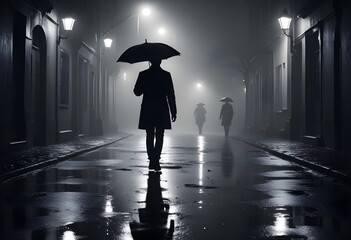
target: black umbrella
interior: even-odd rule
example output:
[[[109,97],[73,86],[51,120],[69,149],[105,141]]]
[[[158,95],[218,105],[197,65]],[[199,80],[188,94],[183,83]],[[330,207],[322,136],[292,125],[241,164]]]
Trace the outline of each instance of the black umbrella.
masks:
[[[145,43],[133,46],[129,48],[121,55],[117,61],[118,62],[124,62],[133,64],[134,63],[146,61],[157,60],[167,59],[167,58],[179,55],[181,54],[178,51],[166,44],[160,43],[150,43],[145,40]]]
[[[202,103],[198,103],[197,106],[204,106],[206,104]]]
[[[222,102],[232,102],[234,101],[230,98],[228,97],[224,97],[219,101]]]

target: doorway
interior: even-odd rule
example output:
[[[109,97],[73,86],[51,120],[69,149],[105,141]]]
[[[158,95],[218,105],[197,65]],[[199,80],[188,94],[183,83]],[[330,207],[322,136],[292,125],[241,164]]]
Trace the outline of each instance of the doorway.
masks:
[[[43,30],[40,26],[36,26],[33,30],[33,37],[31,59],[31,68],[32,72],[31,76],[32,78],[31,85],[31,96],[32,102],[31,106],[32,112],[31,119],[32,123],[33,139],[33,144],[36,146],[41,146],[46,144],[46,51],[46,39],[45,34]]]
[[[320,31],[317,30],[312,33],[306,37],[306,78],[305,87],[306,91],[305,100],[306,107],[305,111],[306,123],[306,127],[305,134],[308,136],[312,136],[318,139],[322,138],[321,137],[321,91],[321,71],[320,48]]]

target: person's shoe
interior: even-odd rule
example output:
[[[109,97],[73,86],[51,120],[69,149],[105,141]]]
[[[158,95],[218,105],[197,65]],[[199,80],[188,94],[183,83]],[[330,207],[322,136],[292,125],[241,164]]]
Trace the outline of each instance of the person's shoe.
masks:
[[[156,165],[155,164],[155,160],[150,160],[149,163],[149,168],[148,166],[149,170],[155,170]]]
[[[156,171],[161,171],[161,169],[159,161],[158,160],[155,164],[154,169]]]

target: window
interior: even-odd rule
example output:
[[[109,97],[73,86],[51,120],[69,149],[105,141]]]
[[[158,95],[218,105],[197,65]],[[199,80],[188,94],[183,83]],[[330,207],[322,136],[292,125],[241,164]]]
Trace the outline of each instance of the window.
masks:
[[[69,85],[69,55],[62,50],[61,49],[60,60],[60,64],[61,68],[60,69],[60,105],[68,107],[69,103],[69,90],[70,92]]]

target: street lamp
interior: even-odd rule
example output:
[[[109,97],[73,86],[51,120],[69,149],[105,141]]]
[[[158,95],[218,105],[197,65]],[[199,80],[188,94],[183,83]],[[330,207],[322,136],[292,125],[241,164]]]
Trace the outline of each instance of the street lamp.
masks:
[[[106,38],[102,41],[104,41],[104,44],[106,48],[110,48],[112,44],[113,40],[110,38]]]
[[[68,17],[70,18],[64,18],[62,19],[63,25],[65,31],[70,31],[72,30],[74,25],[75,19]]]
[[[161,35],[164,35],[166,32],[164,28],[162,27],[158,29],[158,33]]]
[[[107,36],[109,32],[114,28],[115,28],[124,22],[128,19],[135,16],[137,17],[137,37],[139,40],[140,24],[140,14],[142,14],[144,16],[148,16],[151,14],[151,10],[148,8],[143,8],[140,12],[134,13],[131,14],[122,20],[113,25],[105,32],[101,34],[101,37]],[[114,40],[108,37],[103,39],[106,48],[110,48],[112,45],[113,41]]]
[[[69,33],[73,30],[74,22],[75,24],[75,19],[69,17],[67,18],[63,18],[62,21],[63,25],[63,29],[65,30],[67,35],[63,36],[61,35],[59,35],[58,44],[60,44],[62,38],[63,39],[68,39],[69,35]]]
[[[202,84],[201,83],[197,83],[196,86],[198,89],[202,88]]]
[[[290,28],[290,24],[292,19],[288,13],[287,9],[285,8],[282,13],[278,19],[280,26],[281,29],[286,36],[291,37],[287,32],[288,32]]]
[[[149,16],[151,14],[151,10],[148,8],[143,8],[141,11],[141,13],[145,16]]]
[[[283,34],[287,36],[290,40],[290,52],[293,53],[293,36],[288,33],[290,30],[290,26],[292,18],[291,17],[288,13],[287,9],[285,8],[282,13],[278,19],[279,25],[280,23],[280,29],[282,30]]]
[[[173,43],[175,47],[176,44],[176,35],[173,31],[173,35],[172,33],[170,34],[169,35],[170,31],[167,31],[164,27],[160,27],[157,32],[158,32],[159,35],[164,36],[167,34],[168,35],[173,38]]]

